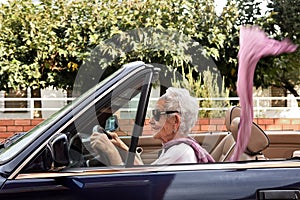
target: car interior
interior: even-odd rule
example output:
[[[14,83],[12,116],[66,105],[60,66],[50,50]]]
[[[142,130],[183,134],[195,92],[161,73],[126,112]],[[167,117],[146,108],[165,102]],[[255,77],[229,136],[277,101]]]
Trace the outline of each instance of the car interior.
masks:
[[[92,167],[100,167],[111,166],[105,154],[96,155],[89,145],[89,137],[96,124],[101,128],[102,132],[109,131],[115,131],[119,134],[121,139],[129,146],[131,141],[130,132],[132,128],[125,127],[124,122],[118,120],[118,116],[121,109],[128,106],[133,97],[139,97],[139,87],[130,91],[128,90],[124,91],[117,95],[116,100],[111,100],[111,94],[107,97],[108,101],[102,101],[101,105],[96,103],[94,107],[90,108],[85,114],[81,116],[78,122],[73,122],[65,131],[68,145],[64,152],[59,151],[56,157],[64,162],[57,162],[53,159],[53,144],[60,147],[57,143],[52,143],[52,149],[50,144],[28,164],[22,171],[25,172],[36,172],[57,170],[61,167],[71,168]],[[276,139],[276,133],[271,134],[271,139],[269,138],[270,134],[265,133],[257,124],[253,122],[251,130],[251,136],[246,149],[239,161],[251,161],[275,159],[285,159],[298,158],[300,148],[299,140],[293,143],[291,138],[300,137],[297,133],[290,133],[285,140],[288,144],[282,144],[282,136]],[[195,139],[212,155],[216,162],[229,162],[230,158],[233,153],[236,143],[240,119],[240,107],[234,106],[226,110],[225,119],[225,124],[228,132],[214,133],[190,134]],[[141,157],[145,165],[150,165],[158,156],[162,146],[161,142],[152,138],[150,134],[140,136],[138,142],[137,155]],[[114,115],[115,130],[106,130],[109,122]],[[126,161],[127,153],[119,150],[121,156],[124,162]],[[92,114],[95,108],[97,111],[95,117]],[[55,140],[64,142],[63,137]],[[130,97],[126,99],[126,95],[129,91]],[[280,156],[274,155],[274,152],[278,152]],[[64,157],[60,156],[63,154],[68,154]],[[122,131],[126,129],[130,131]]]
[[[217,145],[212,154],[216,161],[223,162],[228,161],[234,150],[234,147],[236,144],[238,132],[240,120],[240,107],[236,106],[230,108],[226,111],[225,122],[227,130],[229,134],[224,138],[222,142]],[[248,144],[244,153],[240,156],[240,161],[247,160],[261,160],[268,159],[263,155],[263,150],[267,148],[270,142],[268,137],[266,134],[256,123],[252,122],[251,132],[251,136]]]

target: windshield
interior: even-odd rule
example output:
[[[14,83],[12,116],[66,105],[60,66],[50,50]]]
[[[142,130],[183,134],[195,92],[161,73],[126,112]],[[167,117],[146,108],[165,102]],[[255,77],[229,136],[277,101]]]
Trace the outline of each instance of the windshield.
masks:
[[[41,123],[37,126],[32,129],[28,132],[24,132],[19,134],[15,134],[15,135],[7,139],[2,143],[0,145],[0,164],[2,164],[6,162],[11,159],[30,144],[44,132],[52,125],[56,123],[55,122],[63,117],[73,109],[71,108],[76,108],[82,101],[93,94],[96,88],[99,88],[109,81],[114,77],[123,72],[123,68],[120,69],[107,78],[95,86],[66,106]]]

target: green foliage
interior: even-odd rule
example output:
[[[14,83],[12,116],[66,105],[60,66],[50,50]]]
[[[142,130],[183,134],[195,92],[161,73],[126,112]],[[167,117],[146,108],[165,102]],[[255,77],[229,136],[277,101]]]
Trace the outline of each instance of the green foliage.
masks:
[[[220,24],[214,10],[213,1],[175,0],[159,1],[153,0],[143,1],[93,0],[75,0],[71,1],[55,0],[44,0],[37,4],[33,4],[31,0],[12,0],[7,4],[2,4],[0,8],[0,60],[1,70],[0,89],[33,87],[34,88],[43,88],[50,85],[61,88],[72,88],[78,68],[89,55],[91,50],[100,44],[104,54],[109,55],[114,61],[107,66],[114,69],[118,66],[132,60],[140,60],[165,64],[170,68],[195,67],[190,65],[191,57],[185,53],[188,44],[180,41],[177,34],[186,36],[188,41],[192,39],[203,45],[204,53],[217,59],[221,56],[219,52],[223,47],[226,35],[218,26]],[[126,52],[126,49],[115,49],[104,42],[108,40],[119,35],[119,42],[125,46],[129,43],[132,47],[130,52]],[[126,32],[133,30],[143,30],[149,28],[155,29],[155,35],[148,35],[154,32],[144,33],[136,39]],[[163,32],[176,33],[173,38],[158,34],[157,29]],[[232,21],[226,25],[229,29]],[[99,63],[105,63],[105,61],[99,59]],[[231,20],[230,16],[225,20]]]
[[[167,0],[163,1],[151,0],[144,1],[138,0],[129,1],[109,0],[74,0],[70,1],[58,0],[42,0],[38,3],[33,4],[31,0],[10,0],[8,4],[0,4],[0,89],[16,88],[21,89],[29,87],[36,88],[43,88],[49,86],[67,89],[72,89],[77,72],[81,65],[94,59],[90,54],[91,50],[99,47],[99,52],[103,53],[103,58],[98,58],[94,61],[113,72],[122,64],[135,60],[142,60],[146,62],[165,64],[170,71],[174,70],[185,74],[190,68],[193,72],[192,76],[194,80],[201,80],[197,73],[198,66],[193,64],[196,60],[189,54],[190,48],[202,44],[201,53],[205,56],[212,56],[225,80],[225,86],[230,89],[231,95],[235,96],[237,73],[237,55],[239,47],[239,26],[245,24],[258,24],[263,27],[276,38],[288,36],[299,44],[299,0],[275,1],[270,5],[275,11],[265,16],[261,16],[260,4],[249,0],[229,0],[221,15],[217,16],[215,12],[213,0]],[[256,86],[267,86],[271,84],[278,84],[275,78],[283,79],[282,74],[286,77],[294,74],[295,79],[287,81],[286,85],[293,85],[297,83],[296,67],[299,62],[298,58],[282,57],[278,60],[272,59],[267,59],[259,64],[255,79]],[[280,66],[280,70],[275,70],[273,65]]]
[[[292,0],[284,1],[278,0],[270,1],[267,12],[263,14],[260,8],[261,1],[254,2],[250,0],[237,0],[238,14],[238,19],[236,23],[237,27],[247,24],[255,24],[261,27],[272,37],[278,40],[281,40],[287,37],[291,39],[294,43],[299,44],[299,35],[300,31],[299,29],[300,23],[299,18],[300,0]],[[296,86],[299,85],[299,50],[295,53],[278,56],[272,56],[261,59],[256,69],[254,79],[254,85],[257,87],[261,87],[266,88],[270,86],[283,87],[296,96],[300,96],[296,90]],[[231,50],[228,52],[238,52],[237,40],[231,46]],[[237,69],[235,66],[229,67],[233,73],[233,80],[236,81]],[[219,68],[223,65],[218,63]],[[238,33],[238,29],[234,32]],[[226,75],[230,73],[222,73]],[[236,91],[235,87],[232,91]]]
[[[225,77],[225,86],[230,89],[231,96],[236,96],[237,94],[235,93],[236,89],[237,74],[238,68],[237,55],[239,48],[239,30],[240,24],[238,24],[240,16],[238,2],[231,0],[229,0],[223,10],[221,14],[217,23],[219,28],[221,32],[225,37],[223,47],[219,49],[220,58],[214,60],[223,77]]]
[[[199,98],[203,98],[204,99],[199,101],[199,105],[200,109],[203,108],[225,108],[230,106],[229,100],[216,100],[219,98],[225,98],[229,97],[229,89],[225,88],[224,81],[224,76],[222,84],[220,89],[217,81],[218,77],[218,74],[214,74],[208,67],[203,73],[201,73],[198,79],[193,78],[192,74],[192,70],[190,70],[186,77],[183,81],[179,81],[174,78],[173,85],[179,87],[183,87],[189,90],[192,96]],[[224,117],[224,112],[217,110],[200,110],[199,117],[211,118]]]
[[[257,71],[257,75],[255,80],[256,86],[261,86],[265,87],[272,86],[281,87],[286,89],[292,94],[297,97],[300,96],[296,89],[300,82],[300,73],[299,69],[300,55],[299,49],[297,52],[289,54],[281,55],[282,56],[264,58],[259,64],[259,67]],[[288,38],[294,43],[300,45],[300,20],[299,16],[300,12],[300,0],[289,0],[285,1],[275,0],[270,2],[268,6],[271,11],[270,16],[271,19],[267,20],[266,21],[263,26],[270,36],[278,40],[282,40]]]
[[[272,9],[273,12],[274,26],[276,22],[276,24],[279,28],[281,33],[280,37],[288,37],[295,42],[299,42],[300,38],[300,20],[299,16],[300,12],[300,1],[298,0],[287,0],[283,1],[277,0],[273,0],[273,1],[269,3],[268,7]]]
[[[29,0],[23,0],[21,1],[9,1],[9,5],[5,4],[1,5],[0,26],[1,30],[0,35],[0,63],[1,67],[0,74],[5,74],[6,76],[0,80],[0,89],[18,88],[21,89],[29,87],[36,88],[43,88],[52,85],[56,87],[67,88],[71,83],[69,77],[75,75],[79,64],[85,56],[86,52],[82,48],[86,48],[83,42],[77,42],[83,40],[79,34],[72,35],[73,31],[69,30],[71,34],[68,33],[68,29],[63,26],[69,21],[71,26],[76,24],[66,18],[72,19],[65,10],[61,10],[59,6],[45,2],[38,4],[34,4]],[[59,3],[59,1],[54,2]]]
[[[284,1],[278,0],[270,1],[267,12],[265,13],[261,10],[261,6],[262,1],[242,0],[229,0],[226,9],[233,8],[222,13],[221,17],[231,16],[235,16],[234,24],[227,34],[228,36],[225,41],[224,49],[220,49],[220,59],[216,61],[217,65],[225,79],[226,87],[230,89],[231,93],[231,96],[235,96],[237,75],[237,55],[239,48],[239,27],[242,25],[257,25],[261,27],[272,37],[278,40],[288,37],[295,43],[299,45],[299,25],[300,27],[299,18],[300,0],[292,0]],[[266,88],[272,86],[282,87],[288,90],[296,96],[300,96],[295,89],[295,85],[299,85],[299,50],[296,53],[278,56],[273,56],[264,58],[259,62],[255,72],[254,81],[254,86]],[[229,22],[227,20],[222,20],[223,25]]]

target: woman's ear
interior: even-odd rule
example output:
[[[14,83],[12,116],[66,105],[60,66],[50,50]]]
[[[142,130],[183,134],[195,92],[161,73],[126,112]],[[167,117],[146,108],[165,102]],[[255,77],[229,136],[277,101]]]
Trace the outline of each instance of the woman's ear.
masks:
[[[175,124],[174,122],[176,130],[178,130],[180,125],[181,119],[179,114],[175,114],[174,116],[174,120]]]

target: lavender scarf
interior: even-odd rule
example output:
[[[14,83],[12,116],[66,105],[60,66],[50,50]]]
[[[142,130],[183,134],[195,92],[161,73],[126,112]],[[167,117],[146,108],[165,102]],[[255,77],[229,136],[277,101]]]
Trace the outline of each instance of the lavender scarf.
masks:
[[[197,158],[197,162],[200,163],[215,162],[211,155],[202,147],[198,144],[198,142],[191,137],[187,137],[185,138],[181,138],[172,140],[164,144],[163,148],[167,150],[169,148],[174,145],[175,145],[179,144],[184,143],[192,147],[194,151]]]
[[[296,51],[297,45],[292,44],[289,40],[277,41],[273,39],[267,37],[265,33],[256,26],[243,26],[240,30],[240,49],[238,55],[239,67],[238,72],[237,91],[240,98],[241,114],[241,119],[238,134],[236,146],[234,153],[230,160],[233,161],[237,161],[246,148],[250,137],[253,118],[253,104],[252,93],[254,72],[257,64],[260,59],[265,56],[272,55],[278,55],[284,53]]]

